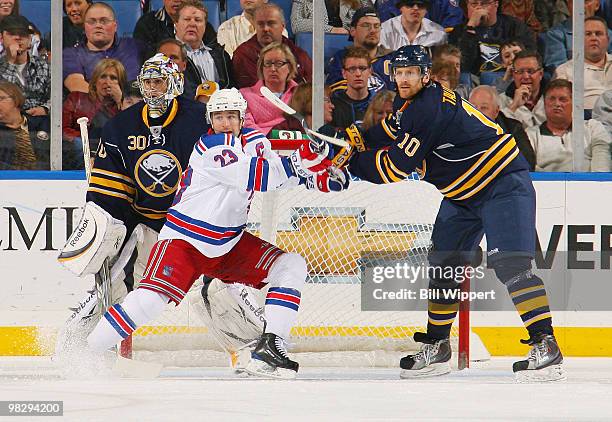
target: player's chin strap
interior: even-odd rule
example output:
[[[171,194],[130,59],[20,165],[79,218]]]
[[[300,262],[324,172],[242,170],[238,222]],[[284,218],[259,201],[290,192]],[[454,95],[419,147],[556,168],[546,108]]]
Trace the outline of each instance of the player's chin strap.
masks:
[[[340,168],[343,166],[347,165],[351,157],[354,152],[362,152],[366,150],[365,144],[362,136],[358,128],[354,123],[345,130],[348,137],[348,141],[349,145],[342,147],[332,160],[333,166]]]

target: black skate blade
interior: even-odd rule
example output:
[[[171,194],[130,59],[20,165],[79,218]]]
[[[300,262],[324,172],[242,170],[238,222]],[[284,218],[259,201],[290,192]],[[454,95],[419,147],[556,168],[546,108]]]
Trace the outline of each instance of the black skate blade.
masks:
[[[400,373],[400,378],[405,379],[424,378],[440,376],[445,375],[451,372],[451,370],[449,362],[443,362],[431,364],[424,368],[417,370],[412,370],[402,369]]]

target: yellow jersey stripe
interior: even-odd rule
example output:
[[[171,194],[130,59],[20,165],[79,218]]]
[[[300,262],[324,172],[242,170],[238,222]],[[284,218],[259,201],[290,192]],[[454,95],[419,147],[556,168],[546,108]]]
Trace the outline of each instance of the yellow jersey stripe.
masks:
[[[387,156],[388,164],[390,165],[394,172],[400,176],[400,177],[407,178],[411,175],[398,169],[394,164],[388,155]]]
[[[447,325],[453,323],[455,319],[455,317],[445,320],[434,320],[430,318],[428,318],[428,322],[433,325],[441,326],[442,325]]]
[[[439,191],[444,194],[449,191],[453,189],[462,182],[469,177],[471,173],[483,163],[489,156],[493,154],[496,149],[511,135],[507,134],[501,138],[486,151],[471,167],[458,178],[446,187]]]
[[[476,187],[469,193],[459,198],[454,198],[457,200],[461,200],[466,199],[474,195],[484,188],[513,160],[518,156],[519,152],[518,147],[496,170],[479,185]]]
[[[506,157],[507,157],[511,150],[516,147],[516,143],[512,137],[512,140],[505,145],[492,157],[491,157],[481,169],[467,181],[457,188],[449,192],[444,193],[446,196],[451,198],[472,187],[486,175],[497,163],[501,161]]]
[[[150,219],[162,219],[166,218],[166,213],[160,214],[158,214],[146,213],[139,210],[134,206],[131,207],[135,210],[135,211],[141,215],[146,217]]]
[[[387,177],[381,166],[381,157],[382,153],[383,153],[387,154],[385,150],[379,150],[376,154],[375,158],[375,162],[377,170],[380,176],[384,183],[391,183]]]
[[[132,187],[123,183],[110,180],[97,177],[91,177],[90,182],[91,185],[95,185],[112,188],[116,189],[116,190],[125,192],[131,195],[135,194],[136,190]]]
[[[381,123],[381,125],[382,127],[389,137],[395,140],[397,137],[393,132],[390,126],[387,124],[386,119],[383,119]]]
[[[437,313],[448,313],[457,312],[459,309],[459,303],[447,304],[442,304],[434,303],[430,302],[428,305],[428,309],[430,312]]]
[[[134,184],[134,180],[124,175],[105,170],[99,169],[94,167],[92,171],[92,176],[97,174],[112,177],[118,179],[124,180],[129,183]]]
[[[385,171],[387,175],[391,180],[393,182],[400,182],[405,179],[404,178],[400,176],[396,175],[396,174],[391,168],[390,169],[388,156],[387,155],[383,157],[383,162]]]
[[[93,192],[103,194],[109,196],[115,197],[126,200],[130,203],[132,203],[132,199],[130,196],[112,191],[110,191],[93,187],[89,187],[87,192]]]

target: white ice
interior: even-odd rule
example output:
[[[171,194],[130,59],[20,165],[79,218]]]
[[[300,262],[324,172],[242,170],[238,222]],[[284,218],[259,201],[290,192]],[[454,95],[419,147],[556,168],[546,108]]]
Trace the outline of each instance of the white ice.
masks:
[[[496,420],[579,421],[612,420],[612,359],[570,358],[565,361],[568,381],[548,384],[515,384],[510,367],[513,359],[495,358],[478,368],[473,368],[434,379],[399,380],[397,368],[303,368],[295,381],[258,380],[239,377],[225,368],[166,368],[156,380],[101,378],[85,380],[63,379],[52,361],[44,358],[5,357],[0,359],[0,400],[64,400],[64,416],[53,420],[72,421],[287,421],[383,421],[444,420],[491,421]],[[29,418],[5,418],[0,420],[23,421]],[[47,418],[36,417],[30,420],[39,421]]]

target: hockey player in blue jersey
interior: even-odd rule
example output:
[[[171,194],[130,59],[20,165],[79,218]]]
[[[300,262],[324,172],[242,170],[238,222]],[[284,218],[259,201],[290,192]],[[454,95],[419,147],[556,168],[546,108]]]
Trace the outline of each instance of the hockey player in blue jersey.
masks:
[[[561,365],[563,359],[553,333],[552,321],[544,283],[531,271],[535,245],[535,193],[525,160],[520,153],[513,137],[454,92],[430,81],[431,58],[422,46],[405,46],[397,51],[391,63],[391,72],[397,87],[394,112],[380,124],[370,129],[365,135],[366,146],[379,145],[381,148],[355,153],[350,160],[349,169],[352,174],[376,184],[401,182],[415,169],[423,180],[433,183],[444,196],[432,232],[432,249],[429,255],[429,267],[462,267],[473,262],[475,252],[484,235],[487,239],[488,264],[506,287],[529,334],[529,339],[521,341],[530,345],[531,349],[526,359],[514,363],[513,370],[518,380],[558,380],[564,377]],[[442,375],[450,372],[451,349],[449,343],[451,327],[458,310],[458,300],[433,299],[429,301],[427,333],[415,333],[414,340],[423,344],[419,353],[401,358],[400,365],[402,378]],[[445,272],[430,271],[430,291],[456,290],[460,285]]]

